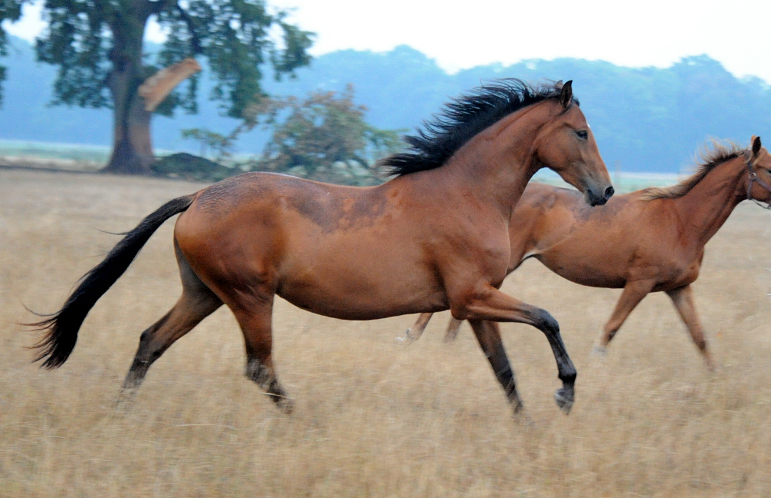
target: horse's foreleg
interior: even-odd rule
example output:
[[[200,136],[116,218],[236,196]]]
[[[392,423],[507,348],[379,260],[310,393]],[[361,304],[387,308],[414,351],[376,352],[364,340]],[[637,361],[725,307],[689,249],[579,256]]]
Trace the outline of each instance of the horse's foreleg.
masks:
[[[708,368],[713,371],[714,365],[703,331],[702,325],[700,321],[694,305],[691,286],[687,285],[667,292],[678,312],[681,318],[687,327],[691,335],[694,342],[703,356]]]
[[[463,320],[458,320],[453,317],[448,324],[447,330],[444,338],[444,342],[450,342],[454,341],[457,337],[460,328]]]
[[[610,318],[606,324],[594,349],[595,353],[604,354],[608,345],[629,315],[641,301],[653,288],[656,282],[649,280],[640,280],[627,282]]]
[[[501,338],[498,323],[484,320],[471,320],[470,323],[480,346],[492,367],[497,379],[502,386],[515,414],[519,412],[523,409],[523,404],[517,393],[514,375],[505,351]]]
[[[574,366],[567,352],[561,337],[557,321],[546,311],[518,300],[501,292],[497,289],[488,285],[477,291],[464,294],[465,298],[451,304],[452,315],[457,319],[502,321],[524,323],[534,326],[544,333],[552,349],[558,368],[558,375],[564,386],[555,392],[555,400],[559,406],[565,413],[569,413],[574,401],[574,385],[577,374]]]
[[[135,357],[124,381],[121,395],[121,399],[125,401],[129,399],[142,382],[151,365],[177,340],[194,328],[198,323],[221,306],[223,302],[207,289],[200,289],[196,292],[186,288],[175,306],[162,318],[142,333]]]
[[[414,325],[409,329],[407,329],[403,338],[398,338],[399,341],[408,344],[418,340],[422,335],[433,314],[434,313],[421,313],[418,318]]]
[[[270,301],[263,300],[258,304],[254,304],[244,308],[232,309],[244,335],[247,359],[245,375],[261,387],[281,411],[288,414],[292,412],[294,404],[278,381],[272,359],[272,329],[271,325],[272,305],[272,297]]]

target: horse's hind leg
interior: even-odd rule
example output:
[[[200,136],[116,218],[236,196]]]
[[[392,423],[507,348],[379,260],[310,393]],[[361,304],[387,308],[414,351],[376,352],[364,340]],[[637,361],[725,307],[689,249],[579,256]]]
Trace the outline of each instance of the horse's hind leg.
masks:
[[[654,285],[654,281],[645,280],[628,282],[624,288],[621,296],[609,320],[606,324],[600,337],[598,342],[594,348],[594,353],[601,355],[605,353],[607,346],[629,315],[641,301],[652,289]]]
[[[703,356],[708,368],[713,371],[714,365],[703,331],[702,325],[697,314],[693,300],[691,287],[688,285],[667,292],[683,321],[687,327],[692,337],[694,342]]]
[[[271,326],[272,304],[272,295],[270,300],[261,298],[257,303],[242,307],[231,306],[231,307],[244,335],[247,360],[245,375],[251,380],[258,384],[267,394],[280,410],[288,414],[292,412],[294,404],[278,381],[272,360],[272,330]]]
[[[178,260],[183,287],[182,295],[172,309],[163,317],[142,333],[136,355],[123,384],[123,399],[129,397],[131,392],[140,386],[146,374],[153,362],[159,358],[173,343],[195,327],[202,320],[220,307],[223,303],[195,274],[179,251],[177,251]]]

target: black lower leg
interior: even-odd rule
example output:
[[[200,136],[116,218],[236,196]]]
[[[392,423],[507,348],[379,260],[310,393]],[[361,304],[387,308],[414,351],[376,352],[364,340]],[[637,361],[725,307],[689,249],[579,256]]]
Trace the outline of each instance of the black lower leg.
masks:
[[[503,345],[501,339],[497,323],[485,321],[470,321],[471,325],[481,347],[492,367],[496,377],[503,388],[507,398],[515,413],[520,412],[524,407],[516,389],[516,384],[513,370],[512,370]]]
[[[577,374],[576,370],[568,354],[561,337],[558,322],[547,312],[541,309],[541,316],[537,326],[546,336],[552,349],[558,368],[558,376],[564,386],[555,392],[555,400],[558,405],[565,413],[569,413],[574,403],[574,387]]]
[[[139,345],[135,357],[123,383],[123,390],[129,390],[138,388],[143,381],[146,374],[153,362],[161,356],[164,348],[160,348],[153,344],[154,335],[158,328],[164,324],[168,318],[168,314],[151,327],[144,331],[140,337]]]
[[[293,409],[293,403],[283,388],[278,381],[272,368],[267,366],[257,358],[252,357],[247,360],[245,376],[261,387],[272,401],[276,404],[278,408],[287,413],[291,413]]]
[[[523,404],[518,395],[514,374],[509,364],[505,364],[501,370],[495,370],[496,377],[504,389],[504,391],[509,402],[512,406],[513,411],[516,413],[523,409]]]

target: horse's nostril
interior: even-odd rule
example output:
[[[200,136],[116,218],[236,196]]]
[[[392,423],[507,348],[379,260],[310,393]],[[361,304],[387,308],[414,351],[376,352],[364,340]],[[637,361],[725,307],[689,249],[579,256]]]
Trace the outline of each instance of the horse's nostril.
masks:
[[[614,194],[615,191],[613,187],[611,186],[610,186],[606,188],[604,194],[604,198],[605,200],[609,200]]]

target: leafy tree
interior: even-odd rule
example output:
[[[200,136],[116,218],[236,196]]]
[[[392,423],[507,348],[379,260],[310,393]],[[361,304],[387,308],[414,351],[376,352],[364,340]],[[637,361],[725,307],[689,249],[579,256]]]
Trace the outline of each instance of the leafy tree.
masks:
[[[214,151],[214,161],[220,163],[231,156],[231,152],[235,144],[233,135],[227,136],[202,128],[194,128],[192,129],[186,129],[182,130],[182,138],[192,140],[198,142],[200,146],[200,156],[204,158],[208,158],[208,150]]]
[[[49,24],[47,31],[37,40],[36,49],[39,60],[60,66],[54,88],[54,103],[96,108],[110,107],[114,114],[114,135],[113,152],[105,170],[124,173],[148,173],[154,159],[149,132],[151,113],[145,109],[137,91],[139,85],[159,68],[149,63],[143,52],[143,38],[148,21],[153,16],[169,35],[155,62],[161,68],[190,56],[201,55],[208,59],[209,66],[217,81],[210,96],[221,103],[221,108],[228,116],[239,117],[248,106],[266,95],[260,84],[266,64],[270,63],[277,79],[310,62],[306,51],[311,44],[312,34],[288,23],[284,12],[270,13],[263,0],[45,0],[44,15]],[[197,76],[188,79],[185,91],[174,91],[156,111],[168,115],[177,107],[196,113]],[[283,42],[279,48],[271,39],[271,31],[277,29],[283,34]]]
[[[370,125],[364,119],[366,107],[353,103],[354,93],[353,86],[349,84],[341,93],[313,91],[303,101],[295,97],[267,98],[248,107],[244,113],[245,123],[238,132],[260,126],[273,129],[272,137],[268,142],[257,167],[277,171],[288,171],[301,169],[305,176],[322,180],[335,180],[339,177],[373,176],[372,167],[377,159],[401,146],[397,131],[381,130]]]
[[[21,17],[23,4],[30,1],[28,0],[3,0],[0,3],[0,56],[4,56],[7,55],[7,35],[2,28],[2,23],[6,21],[16,22]],[[6,78],[6,67],[1,65],[0,66],[0,103],[2,103],[3,94],[2,89],[2,83]]]

